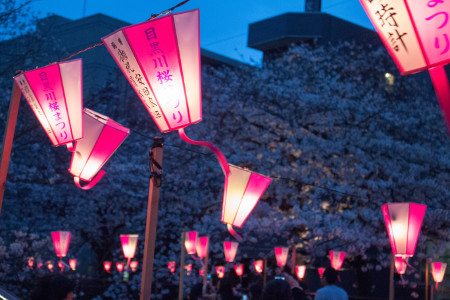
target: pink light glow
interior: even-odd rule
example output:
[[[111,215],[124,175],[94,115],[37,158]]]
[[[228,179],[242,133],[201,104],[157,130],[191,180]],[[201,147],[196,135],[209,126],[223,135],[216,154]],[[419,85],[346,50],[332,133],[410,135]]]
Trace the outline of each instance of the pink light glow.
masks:
[[[395,256],[412,257],[414,253],[418,238],[422,222],[426,209],[426,205],[411,203],[387,203],[382,206],[382,210],[386,225],[392,249]]]
[[[216,273],[218,277],[219,278],[223,278],[225,273],[225,267],[223,266],[216,266]]]
[[[204,271],[203,269],[199,269],[199,274],[202,278],[203,277]]]
[[[58,266],[61,270],[62,272],[64,269],[64,263],[63,265],[62,261],[59,261],[57,262]]]
[[[43,263],[42,262],[38,262],[37,265],[37,266],[40,270],[43,265]]]
[[[260,274],[263,272],[263,260],[257,260],[255,261],[254,262],[254,267],[256,272]]]
[[[130,267],[133,272],[135,272],[137,269],[138,265],[138,261],[131,261],[130,263]]]
[[[444,277],[447,264],[446,263],[438,262],[434,262],[432,263],[431,264],[431,271],[433,278],[436,283],[436,290],[438,287],[438,283],[442,282]]]
[[[123,273],[122,272],[124,268],[124,263],[122,262],[116,262],[116,268],[119,273]]]
[[[303,279],[305,274],[306,268],[306,266],[304,265],[297,265],[296,268],[296,274],[298,278],[299,279]]]
[[[52,64],[45,67],[25,72],[13,77],[23,94],[54,146],[65,145],[83,137],[81,120],[82,110],[82,62],[80,59]]]
[[[29,269],[33,269],[34,263],[34,258],[32,257],[28,257],[28,266],[31,268]]]
[[[51,261],[47,261],[47,266],[51,273],[52,272],[53,272],[54,265],[53,264]]]
[[[320,267],[322,268],[318,268],[318,272],[321,279],[322,278],[326,268]]]
[[[407,265],[408,257],[395,257],[395,267],[397,271],[397,273],[402,275],[405,274],[407,267]]]
[[[203,237],[198,237],[196,245],[196,249],[197,255],[200,259],[203,259],[206,255],[208,250],[209,242],[209,237],[207,236]]]
[[[168,268],[172,274],[175,272],[176,268],[176,262],[174,261],[169,261],[168,266]]]
[[[202,117],[201,106],[200,57],[199,22],[199,10],[192,10],[175,14],[170,14],[166,16],[122,28],[102,39],[105,45],[133,87],[162,133],[185,127],[200,122]]]
[[[289,248],[287,247],[275,247],[275,254],[277,262],[277,264],[282,270],[286,264],[288,256]]]
[[[185,232],[185,246],[187,253],[191,255],[196,254],[197,250],[196,248],[197,242],[197,232],[195,231],[188,231],[190,232]]]
[[[66,256],[68,249],[71,236],[71,233],[67,231],[57,231],[55,232],[51,232],[51,234],[55,250],[57,256],[61,258]]]
[[[243,274],[243,264],[236,264],[235,266],[234,264],[234,269],[237,276],[242,276]]]
[[[227,262],[233,262],[235,258],[239,244],[238,242],[225,241],[224,244],[224,248],[225,258]]]
[[[235,166],[229,164],[230,173],[226,175],[225,180],[224,197],[222,211],[222,222],[233,225],[234,226],[241,227],[253,209],[268,186],[271,182],[271,178],[258,174],[246,169]]]
[[[192,264],[189,264],[184,267],[186,271],[188,276],[191,274],[192,268]]]
[[[138,239],[138,235],[136,234],[128,234],[124,235],[120,235],[121,242],[124,255],[124,257],[130,260],[130,259],[134,257],[136,249]]]
[[[69,259],[69,264],[70,268],[74,271],[76,270],[77,260],[75,259]]]
[[[342,266],[345,256],[345,252],[338,251],[334,251],[330,250],[329,252],[330,256],[331,267],[335,269],[335,270],[339,270]]]
[[[110,273],[111,265],[112,264],[111,261],[105,261],[103,262],[104,270],[109,273]]]

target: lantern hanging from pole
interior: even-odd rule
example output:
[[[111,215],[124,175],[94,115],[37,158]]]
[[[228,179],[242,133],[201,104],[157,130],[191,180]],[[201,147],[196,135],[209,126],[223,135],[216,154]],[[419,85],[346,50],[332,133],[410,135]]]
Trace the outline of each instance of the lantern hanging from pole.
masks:
[[[99,171],[125,139],[128,135],[130,131],[126,128],[107,117],[86,108],[84,108],[83,119],[84,137],[76,141],[69,171],[74,177],[75,184],[80,188],[85,189],[90,189],[99,181],[104,174],[104,170]],[[91,181],[85,186],[81,186],[80,179],[84,181]]]
[[[306,266],[304,265],[297,265],[295,271],[296,269],[296,274],[298,278],[299,279],[303,279],[305,274],[306,268]]]
[[[138,234],[123,234],[125,235],[120,235],[121,242],[124,255],[124,257],[128,259],[129,262],[133,257],[134,257],[136,249],[138,238]]]
[[[104,270],[109,273],[110,273],[111,265],[111,261],[105,261],[103,262]]]
[[[450,133],[450,86],[444,68],[450,61],[450,24],[449,19],[450,1],[422,1],[410,0],[388,1],[374,1],[360,0],[372,23],[400,71],[402,75],[414,73],[428,69],[442,110]]]
[[[27,263],[28,261],[28,267],[29,265],[30,269],[33,269],[34,263],[34,258],[32,257],[28,257]]]
[[[318,268],[319,277],[322,278],[326,268],[322,267]]]
[[[395,257],[395,267],[397,271],[397,273],[401,275],[405,274],[407,268],[408,262],[407,264],[408,258],[409,257]]]
[[[411,203],[387,203],[382,206],[382,210],[394,256],[411,257],[415,254],[414,253],[426,208],[426,205]]]
[[[83,137],[82,126],[82,63],[81,59],[69,61],[51,64],[45,67],[24,72],[14,77],[14,79],[54,146],[67,145],[70,151],[72,150],[71,143]]]
[[[339,251],[334,251],[330,250],[329,252],[330,256],[331,267],[336,270],[339,270],[342,266],[345,256],[345,252]]]
[[[188,254],[192,255],[196,253],[197,251],[196,247],[197,243],[197,231],[188,231],[190,232],[185,232],[185,247]]]
[[[200,122],[202,118],[201,101],[200,54],[199,21],[199,10],[197,9],[148,20],[139,24],[124,27],[103,38],[102,41],[133,87],[162,133],[186,127],[192,124]]]
[[[168,264],[168,268],[170,271],[172,275],[175,271],[176,269],[176,262],[174,261],[169,261]]]
[[[289,248],[287,247],[275,247],[275,253],[277,264],[282,270],[286,264],[288,256],[289,250]]]
[[[76,270],[77,260],[75,259],[69,259],[69,264],[70,268],[74,271]]]
[[[264,263],[263,260],[257,260],[255,261],[254,262],[254,267],[256,272],[260,274],[263,272],[263,267]]]
[[[197,255],[200,259],[202,259],[207,256],[206,255],[208,250],[209,244],[209,237],[207,236],[203,236],[205,237],[198,237],[196,245],[196,249]]]
[[[218,277],[219,278],[223,278],[225,273],[225,267],[223,266],[216,266],[216,273]]]
[[[130,263],[130,267],[133,272],[136,272],[138,265],[138,261],[131,261]]]
[[[58,231],[54,232],[51,232],[51,234],[56,254],[60,259],[66,256],[68,249],[71,236],[71,232],[65,231]]]
[[[124,268],[124,263],[122,262],[116,262],[116,268],[119,273],[123,273],[122,272]]]
[[[237,276],[239,276],[239,277],[243,275],[243,264],[236,264],[235,266],[234,264],[234,269]]]
[[[446,263],[438,262],[435,262],[431,263],[431,271],[433,278],[436,283],[436,291],[438,287],[438,283],[442,282],[444,277],[447,264]]]
[[[223,244],[224,245],[224,249],[225,257],[226,261],[230,263],[234,261],[237,251],[239,244],[238,242],[225,241]]]

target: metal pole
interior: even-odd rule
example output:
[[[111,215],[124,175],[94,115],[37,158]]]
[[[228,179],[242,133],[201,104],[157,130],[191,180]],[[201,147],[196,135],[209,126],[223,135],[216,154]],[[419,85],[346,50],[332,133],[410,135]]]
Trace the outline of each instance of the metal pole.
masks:
[[[291,268],[291,274],[295,275],[296,271],[295,269],[296,267],[296,247],[294,244],[292,247]]]
[[[147,300],[151,298],[151,293],[153,270],[153,262],[154,258],[156,234],[159,197],[159,191],[161,184],[162,165],[163,153],[163,147],[164,139],[160,137],[154,137],[150,153],[151,167],[151,176],[149,186],[148,202],[146,223],[145,240],[143,264],[140,300]]]
[[[267,265],[267,258],[264,258],[263,271],[263,284],[264,288],[266,286],[267,276],[267,271],[266,273]]]
[[[8,169],[12,146],[15,130],[19,106],[20,104],[21,92],[16,83],[14,81],[11,97],[8,115],[7,122],[4,134],[2,154],[0,166],[0,214],[1,212],[2,205],[6,182],[7,173]]]
[[[389,300],[394,300],[395,293],[394,286],[394,269],[395,259],[393,255],[391,255],[390,275],[389,278]]]
[[[183,288],[184,270],[184,266],[185,248],[185,232],[183,229],[182,233],[181,246],[180,265],[180,274],[179,289],[178,300],[183,300]]]
[[[425,300],[428,300],[429,299],[428,288],[429,281],[428,272],[428,262],[426,258],[425,263],[426,263],[425,270]]]
[[[208,270],[208,266],[209,250],[209,239],[208,237],[208,242],[207,246],[206,255],[204,260],[203,273],[203,285],[205,285],[207,281]]]

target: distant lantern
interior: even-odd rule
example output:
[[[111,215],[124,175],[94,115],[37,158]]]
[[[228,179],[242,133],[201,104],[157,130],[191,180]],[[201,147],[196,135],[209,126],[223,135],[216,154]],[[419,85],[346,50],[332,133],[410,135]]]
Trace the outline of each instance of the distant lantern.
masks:
[[[47,261],[47,268],[51,271],[49,272],[53,272],[54,265],[53,264],[51,261]]]
[[[447,123],[447,127],[450,131],[450,88],[444,68],[450,61],[450,40],[449,36],[450,28],[449,14],[450,10],[450,1],[422,1],[410,0],[388,1],[374,1],[360,0],[361,3],[384,44],[400,71],[402,75],[414,73],[428,69]]]
[[[191,274],[192,270],[192,264],[189,264],[184,267],[186,271],[188,276]]]
[[[84,137],[76,141],[69,171],[75,177],[74,179],[77,186],[83,189],[88,189],[93,187],[103,175],[104,171],[100,170],[103,166],[125,139],[128,135],[130,131],[126,128],[107,117],[86,108],[84,108],[83,119]],[[80,183],[80,179],[84,181],[91,181],[86,186],[82,187]]]
[[[197,255],[200,259],[203,259],[206,255],[208,250],[209,244],[209,237],[207,236],[203,236],[205,237],[198,237],[196,245],[196,249]]]
[[[223,266],[216,266],[216,273],[218,277],[219,278],[223,278],[225,274],[225,267]]]
[[[253,209],[268,186],[271,182],[271,178],[265,176],[251,171],[247,169],[228,164],[230,173],[225,177],[225,183],[222,213],[222,222],[237,227],[241,227]]]
[[[224,248],[225,258],[227,262],[233,262],[235,258],[239,244],[238,242],[225,241],[224,244],[223,242]]]
[[[43,265],[43,263],[42,262],[38,262],[37,265],[37,266],[40,270]]]
[[[133,272],[136,272],[138,265],[138,261],[131,261],[130,263],[130,267]]]
[[[122,262],[116,262],[116,268],[119,273],[123,273],[122,272],[124,268],[124,263]]]
[[[408,257],[395,257],[395,267],[397,271],[397,273],[402,275],[405,274],[407,267],[408,264],[407,263]]]
[[[319,268],[318,269],[319,277],[322,278],[326,268],[321,267]]]
[[[282,270],[286,264],[288,256],[289,250],[289,248],[287,247],[275,247],[275,253],[277,264]]]
[[[58,261],[57,263],[59,268],[60,268],[61,271],[64,271],[64,265],[62,261]]]
[[[203,269],[199,269],[199,276],[203,277],[204,271]]]
[[[185,232],[185,246],[187,253],[191,255],[196,254],[197,250],[196,248],[197,242],[197,235],[198,235],[196,231],[188,231],[190,232]]]
[[[296,269],[296,274],[298,279],[303,279],[305,274],[306,268],[306,266],[304,265],[297,265],[295,271]]]
[[[169,261],[168,264],[168,268],[170,271],[172,275],[175,271],[176,269],[176,262],[174,261]]]
[[[236,264],[235,266],[234,264],[234,269],[237,276],[239,276],[239,277],[243,275],[243,264]]]
[[[81,59],[69,61],[51,64],[45,67],[24,72],[14,77],[14,79],[54,146],[67,145],[70,150],[72,148],[70,143],[83,137],[82,126],[82,63]]]
[[[121,242],[124,255],[124,257],[128,259],[129,261],[134,257],[136,249],[138,239],[138,235],[136,234],[123,234],[125,235],[120,235]]]
[[[70,268],[74,271],[76,270],[77,260],[75,259],[69,259],[69,264]]]
[[[264,266],[263,260],[257,260],[255,261],[254,262],[254,267],[256,272],[260,274],[263,272],[263,264]]]
[[[28,266],[31,268],[29,269],[33,269],[34,263],[34,258],[32,257],[28,257]]]
[[[334,251],[330,250],[329,252],[330,256],[331,267],[336,270],[339,270],[342,266],[345,256],[345,252],[339,251]]]
[[[58,231],[54,232],[51,232],[51,234],[56,254],[59,258],[65,257],[67,253],[71,236],[71,232],[65,231]]]
[[[438,262],[434,262],[432,263],[431,264],[431,270],[433,278],[436,283],[436,290],[438,287],[438,283],[442,282],[444,277],[447,264],[446,263]]]
[[[117,63],[143,103],[162,133],[186,127],[192,124],[200,122],[202,118],[201,99],[200,56],[199,21],[199,10],[197,9],[149,20],[139,24],[124,27],[102,39],[104,44]]]
[[[394,256],[413,257],[418,238],[422,222],[426,209],[426,205],[411,203],[387,203],[382,206],[382,210],[386,225],[386,226]]]
[[[112,264],[111,261],[105,261],[103,262],[104,270],[109,273],[110,273],[111,265]]]

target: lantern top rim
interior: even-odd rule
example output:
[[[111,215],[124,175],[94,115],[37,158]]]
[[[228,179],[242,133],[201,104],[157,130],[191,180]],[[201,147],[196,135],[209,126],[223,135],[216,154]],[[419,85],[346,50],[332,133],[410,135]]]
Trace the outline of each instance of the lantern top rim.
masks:
[[[58,65],[62,64],[71,63],[77,61],[82,61],[82,58],[76,58],[78,59],[66,60],[67,61],[53,62],[48,64],[42,67],[37,67],[33,69],[25,70],[17,70],[13,78],[15,78],[23,74],[34,71],[46,68],[54,65]]]
[[[122,236],[126,237],[124,236],[129,237],[139,237],[139,235],[137,234],[120,234],[121,238]]]
[[[248,168],[244,167],[242,167],[232,164],[228,163],[228,165],[241,170],[244,171],[254,174],[259,175],[261,176],[272,180],[272,177],[253,171]]]

